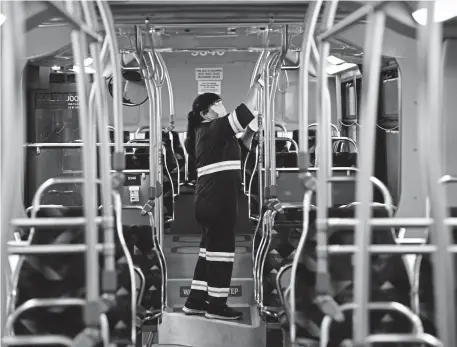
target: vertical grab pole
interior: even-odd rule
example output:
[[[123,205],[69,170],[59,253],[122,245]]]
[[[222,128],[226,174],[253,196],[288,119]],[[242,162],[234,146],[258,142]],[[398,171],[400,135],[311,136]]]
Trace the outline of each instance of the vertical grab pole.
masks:
[[[308,149],[308,134],[309,112],[308,106],[309,102],[309,82],[308,84],[309,75],[311,48],[311,41],[314,40],[314,32],[322,4],[322,0],[318,0],[309,4],[306,14],[304,24],[304,30],[302,44],[300,54],[299,81],[299,102],[298,106],[299,116],[299,148],[298,165],[300,172],[305,173],[308,169],[309,164]],[[296,339],[295,308],[295,281],[291,277],[290,304],[291,309],[290,324],[290,339],[293,344]],[[308,206],[307,200],[309,195],[305,193],[303,200],[304,207],[303,212],[303,232],[308,229],[309,210],[304,206]],[[295,258],[292,270],[292,277],[296,273]],[[302,242],[306,242],[305,237]],[[297,250],[296,256],[299,255]]]
[[[258,173],[259,195],[259,212],[261,215],[263,209],[264,201],[264,196],[265,182],[263,168],[264,170],[265,152],[265,134],[266,130],[265,125],[265,93],[260,93],[258,109],[259,110],[258,121],[258,128],[259,142],[257,152],[258,150]],[[263,63],[264,64],[263,71],[266,77],[266,72],[267,68],[268,60],[270,53],[269,51],[264,51],[263,54],[264,58]],[[265,84],[267,84],[267,81],[265,77]],[[261,217],[259,221],[260,224]]]
[[[318,68],[317,89],[317,113],[320,118],[317,127],[319,150],[318,156],[319,170],[317,175],[318,179],[318,188],[317,197],[320,208],[318,210],[319,220],[325,221],[327,217],[327,207],[331,207],[331,193],[330,184],[328,180],[332,176],[331,167],[331,118],[327,95],[328,91],[328,79],[326,71],[327,64],[327,60],[330,50],[330,43],[326,41],[319,42],[319,56],[320,60]],[[339,2],[334,0],[326,3],[324,10],[324,29],[328,29],[333,25],[337,7]]]
[[[356,206],[356,217],[359,222],[355,228],[356,236],[355,244],[357,249],[354,256],[355,261],[354,280],[354,301],[356,305],[353,318],[353,326],[354,346],[365,346],[365,340],[369,334],[369,320],[368,309],[370,281],[370,271],[371,257],[368,249],[371,241],[371,226],[369,222],[371,217],[371,205],[373,197],[373,191],[370,178],[373,174],[374,152],[375,146],[378,93],[382,53],[383,39],[385,20],[385,14],[381,11],[376,11],[368,16],[367,29],[365,35],[363,64],[366,75],[362,92],[362,114],[364,126],[361,136],[360,157],[360,169],[356,184],[356,199],[361,203]]]
[[[99,275],[98,266],[94,266],[98,261],[98,252],[96,246],[98,243],[98,230],[95,220],[97,214],[96,193],[97,189],[96,182],[96,166],[94,152],[95,143],[91,143],[93,139],[91,126],[87,103],[88,89],[88,81],[84,69],[85,50],[87,49],[86,40],[86,35],[82,32],[73,31],[71,34],[72,47],[76,65],[80,67],[77,72],[76,76],[78,97],[79,101],[79,117],[82,142],[82,162],[83,176],[85,181],[83,185],[84,209],[84,213],[86,218],[85,233],[85,241],[87,246],[85,267],[86,275],[86,296],[87,304],[85,312],[85,321],[87,326],[98,326],[99,323],[98,306],[97,302],[100,294]],[[67,5],[68,11],[77,18],[81,17],[80,9],[76,4],[69,2]]]
[[[329,180],[331,173],[328,169],[329,158],[331,149],[330,117],[326,99],[327,83],[326,67],[327,63],[326,58],[329,54],[330,47],[329,43],[322,40],[319,44],[320,51],[317,77],[316,112],[318,117],[317,132],[317,140],[319,151],[316,151],[316,160],[319,164],[319,169],[317,173],[317,202],[318,206],[317,219],[317,267],[316,290],[319,300],[319,305],[324,313],[327,313],[327,307],[335,307],[333,298],[329,295],[330,289],[330,280],[328,272],[327,249],[327,228],[326,221],[328,213],[328,208],[331,204],[329,197],[331,193],[329,187]],[[323,19],[324,30],[332,26],[337,8],[338,2],[334,0],[325,4]]]
[[[155,100],[154,97],[154,89],[152,80],[152,76],[147,65],[144,55],[142,55],[140,59],[143,61],[143,75],[146,83],[145,84],[147,91],[149,102],[148,106],[149,112],[149,173],[150,177],[149,192],[148,202],[146,204],[143,208],[142,213],[143,215],[150,211],[154,210],[154,203],[156,195],[156,183],[157,181],[155,168],[157,167],[156,161],[155,148],[153,140],[155,136],[156,130],[155,131],[154,111]]]
[[[264,94],[260,93],[258,103],[259,103],[258,125],[258,131],[259,141],[257,151],[258,189],[259,187],[259,219],[256,228],[256,232],[260,227],[263,231],[262,224],[263,226],[262,216],[264,201],[264,172],[263,172],[265,152],[264,153],[265,139],[265,132],[264,128],[265,120],[265,111]],[[264,244],[261,242],[258,247],[253,260],[254,264],[253,270],[254,276],[254,293],[256,302],[259,303],[260,296],[259,283],[260,276],[258,273],[258,261],[260,258],[260,254]],[[266,50],[262,54],[262,59],[259,59],[259,69],[263,62],[263,73],[267,70],[268,59],[270,52]],[[255,236],[253,239],[253,251],[255,248]],[[263,242],[263,233],[261,239]]]
[[[309,101],[309,74],[311,50],[311,43],[314,38],[315,27],[318,19],[323,0],[318,0],[310,3],[305,18],[305,26],[300,54],[299,81],[299,102],[298,107],[299,117],[299,144],[300,148],[299,152],[298,165],[300,171],[304,172],[308,170],[309,162],[308,145]]]
[[[267,59],[265,70],[264,108],[265,116],[264,122],[265,128],[265,158],[264,156],[265,170],[264,199],[269,199],[271,196],[271,172],[272,158],[275,154],[274,137],[275,139],[274,132],[275,127],[272,121],[272,92],[275,86],[274,83],[270,86],[271,74],[271,67],[274,66],[279,58],[279,53],[275,52],[276,53],[271,53]]]
[[[16,162],[20,156],[16,154],[23,150],[24,143],[19,143],[23,136],[15,136],[17,117],[24,117],[23,97],[21,80],[22,72],[21,60],[25,55],[23,38],[25,33],[23,14],[25,10],[23,1],[1,1],[1,10],[7,19],[2,28],[1,53],[1,117],[0,121],[1,127],[1,170],[0,174],[1,184],[1,216],[0,220],[1,230],[1,261],[4,268],[9,267],[9,261],[7,243],[12,236],[10,222],[15,212],[11,203],[17,188],[10,184],[18,173],[12,169],[24,164]],[[6,292],[6,280],[2,277],[1,286],[1,337],[4,337],[4,325],[6,318],[7,303]],[[3,145],[8,144],[8,151]],[[1,276],[5,275],[2,269]]]
[[[271,92],[271,121],[270,119],[271,127],[271,143],[270,147],[271,151],[271,161],[270,184],[270,192],[273,197],[277,196],[276,189],[276,130],[275,132],[276,124],[276,94],[278,87],[279,80],[282,64],[286,56],[288,51],[289,43],[288,27],[289,26],[285,25],[282,31],[281,43],[282,47],[280,54],[278,54],[278,57],[273,66],[274,71],[273,80],[273,84]]]
[[[269,185],[268,187],[269,197],[276,197],[276,192],[274,188],[275,181],[273,177],[275,178],[276,170],[276,151],[275,138],[276,140],[275,131],[275,98],[277,87],[278,77],[276,74],[276,67],[279,62],[279,53],[276,53],[273,59],[272,58],[268,67],[268,70],[273,72],[273,75],[269,75],[272,79],[272,85],[270,86],[269,101],[268,123],[269,127],[268,142],[269,140],[269,154],[268,154],[270,166],[269,177]]]
[[[451,228],[444,223],[447,213],[446,201],[443,185],[438,183],[442,175],[441,156],[435,154],[440,152],[440,132],[442,111],[441,107],[442,85],[442,24],[434,21],[435,7],[435,2],[428,2],[427,7],[427,37],[421,36],[426,41],[421,47],[426,50],[422,56],[425,56],[425,89],[426,111],[421,113],[422,123],[426,127],[421,127],[421,142],[429,142],[424,147],[425,155],[422,164],[427,173],[427,182],[431,208],[431,214],[434,221],[430,234],[432,241],[437,247],[437,251],[433,253],[433,272],[435,287],[434,293],[436,325],[439,333],[439,337],[444,346],[455,346],[456,340],[455,296],[454,291],[455,282],[453,264],[454,256],[448,252],[447,247],[452,243]],[[431,119],[430,115],[434,115],[436,119]]]
[[[155,100],[154,116],[156,121],[155,138],[156,146],[157,178],[157,189],[155,210],[157,231],[159,238],[159,244],[163,244],[164,221],[163,214],[163,174],[162,151],[162,128],[161,124],[162,114],[162,95],[161,93],[164,80],[164,70],[160,63],[160,61],[157,56],[157,53],[153,51],[149,56],[154,71],[153,80]]]
[[[258,57],[251,77],[250,88],[253,86],[255,77],[256,77],[259,72],[261,63],[262,63],[265,53],[265,51],[262,51],[259,55]],[[244,194],[247,194],[249,190],[248,186],[249,186],[248,182],[246,180],[246,170],[244,166],[243,169],[243,188]],[[259,97],[263,94],[259,94],[257,108],[259,116],[260,116],[260,109],[259,105],[261,102],[261,97]],[[249,216],[250,214],[250,207],[251,197],[252,196],[248,195],[248,200]],[[259,135],[260,130],[258,130],[257,134]]]
[[[124,144],[123,139],[124,121],[123,123],[122,87],[121,64],[119,56],[119,48],[115,30],[114,22],[110,8],[107,2],[102,0],[96,0],[104,28],[105,28],[113,74],[113,97],[114,103],[113,107],[115,138],[115,150],[113,156],[113,169],[117,171],[116,179],[113,183],[115,189],[119,190],[122,188],[124,175],[122,173],[125,167]]]
[[[164,75],[165,81],[167,85],[169,97],[169,124],[167,127],[168,130],[173,130],[175,125],[175,121],[174,96],[173,89],[168,69],[162,56],[162,55],[156,52],[157,53],[155,53]]]
[[[93,90],[95,99],[95,110],[97,117],[97,128],[100,142],[99,151],[101,182],[103,214],[105,218],[105,222],[103,226],[104,232],[104,243],[106,247],[104,251],[104,265],[102,277],[102,291],[110,294],[114,294],[117,288],[116,282],[115,247],[114,225],[111,221],[113,216],[112,205],[112,186],[110,170],[111,170],[109,143],[108,118],[106,100],[106,91],[103,81],[102,70],[101,48],[99,42],[92,42],[90,45],[90,53],[93,58],[95,71]],[[100,30],[97,19],[94,4],[91,2],[82,2],[83,10],[90,26],[96,33]],[[89,100],[92,100],[92,91]],[[90,109],[92,103],[89,102]],[[90,112],[93,112],[91,108]]]
[[[161,125],[162,109],[162,101],[161,88],[155,83],[155,92],[157,99],[155,103],[155,115],[157,124],[156,127],[157,135],[156,133],[157,155],[157,180],[158,178],[157,186],[161,188],[157,195],[156,200],[156,218],[158,230],[157,231],[159,237],[159,241],[160,245],[163,245],[164,222],[163,205],[163,159],[162,150],[163,152],[162,143],[162,129]]]
[[[270,71],[269,67],[272,55],[271,53],[266,62],[265,73],[264,103],[264,123],[263,121],[264,129],[264,166],[265,170],[264,175],[264,199],[270,199],[270,180],[271,160],[270,155],[271,151],[270,132],[271,125],[270,114],[271,110],[270,108],[271,104],[270,95]]]
[[[185,167],[184,174],[184,182],[188,182],[189,176],[189,156],[186,149],[184,143],[184,139],[182,143],[182,148],[184,152],[185,161],[184,163]]]
[[[154,86],[152,81],[153,77],[152,67],[149,66],[150,61],[149,56],[146,58],[144,50],[142,32],[138,25],[136,28],[136,58],[139,60],[140,70],[145,81],[145,84],[148,96],[149,126],[149,181],[148,200],[141,210],[141,215],[145,216],[146,215],[155,209],[155,201],[157,193],[157,189],[156,185],[157,181],[157,174],[155,169],[157,165],[156,147],[154,141],[156,133],[154,115],[155,95]],[[155,228],[154,224],[153,228]]]
[[[173,88],[171,80],[168,69],[163,58],[161,54],[157,53],[157,57],[160,65],[161,65],[165,75],[164,75],[167,86],[169,98],[169,124],[167,127],[167,132],[170,132],[170,137],[173,154],[178,169],[177,172],[177,195],[181,194],[180,193],[181,173],[180,175],[179,164],[176,155],[173,142],[174,139],[171,133],[175,126],[175,119],[174,96]]]

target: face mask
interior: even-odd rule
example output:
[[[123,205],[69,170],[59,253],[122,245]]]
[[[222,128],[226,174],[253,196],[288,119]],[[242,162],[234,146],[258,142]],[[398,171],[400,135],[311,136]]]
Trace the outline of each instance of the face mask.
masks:
[[[222,103],[218,103],[218,104],[212,106],[211,109],[213,111],[216,113],[218,118],[223,117],[227,115],[227,112],[223,104]]]
[[[218,114],[211,113],[213,112],[209,112],[203,115],[202,116],[204,120],[204,122],[209,122],[214,120],[220,117],[219,116]]]

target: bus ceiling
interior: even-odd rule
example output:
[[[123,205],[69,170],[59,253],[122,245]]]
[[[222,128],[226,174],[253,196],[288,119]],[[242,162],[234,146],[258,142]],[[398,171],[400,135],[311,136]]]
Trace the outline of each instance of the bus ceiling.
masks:
[[[220,25],[235,24],[239,25],[248,24],[259,24],[268,25],[271,21],[277,24],[298,24],[302,25],[308,5],[307,1],[299,0],[257,1],[253,0],[243,1],[238,0],[230,1],[208,1],[153,1],[149,2],[139,1],[110,1],[110,5],[116,25],[143,25],[147,19],[151,25],[163,27],[167,26],[212,25]],[[337,20],[345,17],[361,5],[356,2],[342,2],[339,6]],[[64,19],[55,18],[44,23],[48,25],[54,25],[65,23]]]

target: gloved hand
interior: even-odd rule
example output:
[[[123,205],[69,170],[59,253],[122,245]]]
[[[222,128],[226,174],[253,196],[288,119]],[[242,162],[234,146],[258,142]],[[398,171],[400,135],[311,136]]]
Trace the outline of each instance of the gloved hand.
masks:
[[[257,132],[259,130],[258,125],[258,118],[257,118],[259,113],[258,111],[254,111],[254,114],[255,118],[250,122],[248,126],[252,131]]]
[[[259,75],[258,73],[254,79],[254,84],[257,83],[263,88],[264,88],[265,84],[263,78],[262,79],[263,73],[259,73]]]
[[[175,128],[174,122],[169,124],[162,130],[166,133],[170,132],[171,131]]]

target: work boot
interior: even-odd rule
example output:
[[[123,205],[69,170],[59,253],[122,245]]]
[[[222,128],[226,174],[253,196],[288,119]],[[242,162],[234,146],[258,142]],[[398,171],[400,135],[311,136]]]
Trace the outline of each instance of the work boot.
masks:
[[[210,319],[231,320],[238,320],[242,318],[243,317],[243,313],[235,310],[225,305],[225,306],[214,308],[209,307],[207,313],[206,311],[205,317]]]
[[[208,306],[208,302],[206,301],[202,303],[197,301],[188,300],[182,309],[182,311],[187,315],[204,315],[207,311]]]

